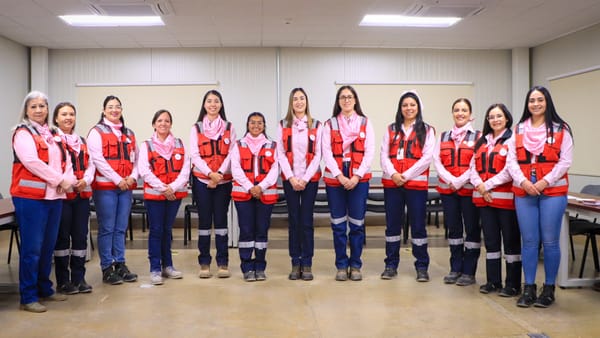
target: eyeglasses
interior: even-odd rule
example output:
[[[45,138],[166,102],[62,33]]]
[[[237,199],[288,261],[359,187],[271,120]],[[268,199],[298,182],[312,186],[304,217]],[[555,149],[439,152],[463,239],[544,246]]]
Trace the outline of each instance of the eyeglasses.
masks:
[[[252,125],[260,126],[264,125],[264,122],[260,121],[249,121],[249,124]]]
[[[502,114],[499,114],[495,115],[489,115],[487,118],[488,121],[491,121],[497,119],[503,119],[504,117],[504,115]]]
[[[341,101],[349,101],[354,99],[354,96],[353,95],[350,95],[346,96],[340,96],[339,99]]]

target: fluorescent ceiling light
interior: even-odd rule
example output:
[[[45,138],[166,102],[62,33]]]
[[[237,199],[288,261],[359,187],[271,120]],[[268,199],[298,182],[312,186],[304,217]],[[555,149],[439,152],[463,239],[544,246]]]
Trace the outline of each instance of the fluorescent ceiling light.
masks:
[[[160,16],[115,16],[93,15],[65,15],[59,17],[68,24],[72,26],[85,27],[101,27],[146,26],[165,26]]]
[[[433,27],[444,28],[449,27],[461,20],[461,18],[455,17],[421,17],[397,15],[368,15],[370,14],[364,16],[363,20],[358,24],[361,26],[377,26],[400,27]]]

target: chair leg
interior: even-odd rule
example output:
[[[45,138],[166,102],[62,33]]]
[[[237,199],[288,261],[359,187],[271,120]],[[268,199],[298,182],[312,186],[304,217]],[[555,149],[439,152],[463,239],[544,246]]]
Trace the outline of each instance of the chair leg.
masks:
[[[190,220],[191,217],[189,212],[186,210],[185,209],[184,216],[184,245],[187,245],[188,237],[188,228]]]
[[[575,261],[576,257],[575,259],[575,253],[573,241],[573,236],[571,235],[569,235],[570,244],[570,248],[572,257],[572,261]]]
[[[15,231],[14,229],[10,231],[12,232],[11,233],[9,245],[9,249],[7,261],[7,264],[10,264],[12,253],[13,240]]]
[[[586,259],[587,257],[587,253],[590,241],[590,235],[587,235],[586,237],[586,241],[584,247],[583,255],[582,256],[582,260],[580,268],[579,278],[582,278],[585,266]]]
[[[595,268],[596,272],[600,271],[599,261],[598,256],[598,251],[596,239],[595,234],[591,234],[590,237],[591,237],[592,253],[594,261]]]
[[[129,218],[129,226],[128,224],[129,231],[130,241],[133,241],[133,230],[132,217],[130,213]]]

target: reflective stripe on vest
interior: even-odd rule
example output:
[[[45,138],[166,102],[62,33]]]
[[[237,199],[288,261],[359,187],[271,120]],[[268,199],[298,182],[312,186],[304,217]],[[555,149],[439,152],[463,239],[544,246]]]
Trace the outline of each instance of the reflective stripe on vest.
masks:
[[[482,144],[474,155],[475,169],[478,173],[482,181],[485,182],[495,176],[503,170],[505,166],[508,153],[508,146],[506,142],[512,134],[511,130],[506,130],[500,142],[498,142],[489,153],[487,144]],[[478,191],[473,190],[473,202],[476,206],[481,207],[489,206],[496,208],[511,210],[515,210],[514,201],[514,195],[512,191],[512,180],[494,188],[491,192],[492,202],[488,203]]]

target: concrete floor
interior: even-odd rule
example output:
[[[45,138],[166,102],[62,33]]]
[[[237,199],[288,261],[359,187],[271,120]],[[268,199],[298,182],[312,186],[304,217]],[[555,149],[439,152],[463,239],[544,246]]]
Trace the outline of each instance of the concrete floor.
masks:
[[[463,287],[443,284],[442,278],[448,271],[448,249],[441,230],[429,225],[431,264],[429,268],[431,283],[416,283],[410,247],[403,246],[398,278],[390,281],[380,280],[379,275],[383,269],[384,247],[384,228],[380,226],[367,226],[368,241],[363,254],[363,282],[336,282],[331,233],[329,227],[318,227],[316,231],[316,248],[313,268],[315,280],[308,282],[287,280],[290,266],[287,250],[287,231],[282,225],[271,228],[266,282],[247,283],[242,280],[237,249],[230,249],[230,267],[233,274],[229,279],[199,279],[196,275],[198,271],[196,241],[183,247],[183,229],[176,229],[174,235],[174,261],[177,268],[185,273],[183,280],[168,280],[161,286],[150,286],[145,239],[148,234],[136,229],[133,242],[128,241],[127,262],[131,270],[141,275],[138,282],[114,286],[102,284],[97,254],[88,263],[87,281],[95,288],[91,294],[72,295],[66,302],[47,303],[48,311],[39,315],[18,310],[19,298],[14,285],[18,282],[18,255],[13,256],[12,264],[6,265],[6,251],[9,232],[0,233],[0,284],[4,285],[0,298],[0,337],[273,337],[529,337],[600,337],[600,293],[588,288],[556,291],[557,302],[548,309],[533,308],[525,309],[515,307],[516,298],[500,298],[497,294],[483,295],[478,292],[479,284],[485,282],[485,262],[481,257],[477,277],[478,285]],[[586,275],[595,274],[590,256]],[[541,265],[538,281],[544,276]],[[580,251],[582,244],[578,239],[576,245]],[[282,220],[275,220],[274,224],[285,224]]]

